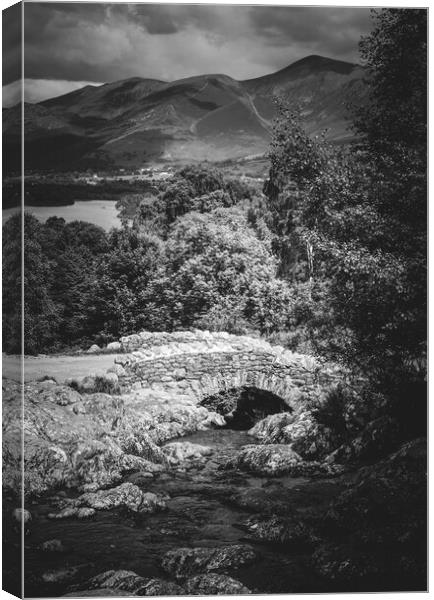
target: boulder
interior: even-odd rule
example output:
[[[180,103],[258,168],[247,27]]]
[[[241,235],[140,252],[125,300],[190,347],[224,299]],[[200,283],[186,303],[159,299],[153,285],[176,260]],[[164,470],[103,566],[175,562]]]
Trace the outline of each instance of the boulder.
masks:
[[[126,375],[126,371],[124,367],[122,365],[118,364],[114,364],[113,366],[109,368],[107,372],[110,373],[114,373],[119,377],[123,377]]]
[[[86,570],[93,566],[90,564],[83,564],[75,566],[68,567],[47,571],[42,575],[42,580],[46,583],[56,584],[61,583],[66,583],[70,582],[81,573]]]
[[[31,521],[32,520],[32,516],[30,512],[26,509],[21,508],[17,508],[13,510],[12,515],[14,521],[20,524],[28,525]]]
[[[143,578],[133,571],[123,570],[109,570],[98,575],[90,579],[86,584],[86,590],[99,589],[107,589],[126,592],[130,595],[145,596],[162,596],[185,595],[185,590],[175,583],[166,581],[158,578]]]
[[[302,462],[301,457],[287,445],[281,444],[273,444],[271,445],[252,445],[244,446],[235,456],[230,462],[230,466],[234,466],[258,475],[275,476],[290,473],[296,466]]]
[[[188,461],[201,461],[213,453],[213,449],[207,446],[205,446],[188,442],[173,442],[163,446],[162,450],[168,458],[170,463],[175,464],[179,464]]]
[[[184,586],[188,595],[235,595],[249,594],[252,592],[239,581],[226,575],[214,573],[208,573],[210,574],[198,575],[187,580]]]
[[[60,597],[71,598],[76,598],[99,597],[107,597],[132,596],[136,595],[130,592],[119,590],[114,590],[107,588],[99,588],[101,589],[85,590],[81,590],[65,594]]]
[[[41,544],[40,548],[43,552],[58,553],[65,553],[66,549],[62,543],[61,540],[57,539],[51,539],[46,541]]]
[[[101,349],[97,344],[93,344],[86,352],[89,354],[93,354],[101,351]]]
[[[164,557],[162,564],[164,570],[178,579],[183,579],[193,575],[214,572],[226,573],[245,565],[253,563],[257,558],[256,554],[248,545],[232,545],[215,548],[206,548],[202,547],[194,548],[180,548],[168,552]]]
[[[128,482],[107,490],[102,490],[92,493],[87,493],[82,495],[77,499],[71,502],[80,507],[84,506],[99,510],[108,510],[123,507],[135,513],[152,513],[166,508],[165,500],[153,493],[141,491],[136,485]]]
[[[122,346],[120,342],[116,341],[108,344],[107,345],[106,350],[110,352],[120,352],[122,348]]]
[[[248,431],[248,434],[267,444],[286,443],[286,436],[283,429],[288,425],[292,424],[294,420],[294,414],[287,412],[270,415],[255,424],[255,426]]]
[[[173,596],[186,595],[186,590],[177,584],[173,582],[167,581],[157,578],[151,578],[153,579],[144,580],[143,584],[135,590],[135,594],[139,596]]]
[[[82,397],[77,391],[66,385],[58,385],[56,384],[47,388],[44,386],[41,390],[39,394],[39,400],[43,401],[45,400],[49,401],[54,402],[60,406],[66,406],[73,405],[82,401]]]
[[[303,522],[300,518],[275,516],[267,518],[254,516],[248,519],[242,526],[249,533],[249,537],[256,541],[272,543],[305,545],[314,545],[320,540],[312,527]]]

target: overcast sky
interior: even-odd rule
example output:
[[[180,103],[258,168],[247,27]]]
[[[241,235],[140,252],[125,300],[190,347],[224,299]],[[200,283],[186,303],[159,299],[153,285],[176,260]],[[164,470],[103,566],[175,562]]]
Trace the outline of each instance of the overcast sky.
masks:
[[[69,91],[90,82],[101,83],[136,76],[167,80],[172,80],[204,73],[223,73],[242,80],[276,71],[309,54],[316,54],[354,62],[358,62],[358,40],[370,30],[371,22],[368,8],[177,5],[33,2],[25,4],[25,57],[26,99],[33,102]],[[17,101],[19,65],[11,59],[3,67],[4,106]],[[6,42],[11,46],[18,43],[16,36],[10,35]],[[11,48],[7,56],[14,56]]]

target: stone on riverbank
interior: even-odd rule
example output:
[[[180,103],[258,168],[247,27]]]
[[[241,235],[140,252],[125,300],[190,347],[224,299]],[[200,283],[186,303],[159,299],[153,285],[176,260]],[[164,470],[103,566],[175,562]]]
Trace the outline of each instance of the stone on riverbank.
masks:
[[[17,508],[13,510],[12,515],[14,521],[20,524],[28,525],[31,521],[32,520],[32,516],[30,512],[26,509],[21,508]]]
[[[24,429],[26,433],[25,456],[25,491],[27,497],[35,497],[60,487],[75,488],[85,492],[106,488],[120,483],[125,475],[134,471],[155,472],[168,464],[168,457],[159,446],[167,440],[225,423],[221,416],[195,404],[191,397],[160,392],[143,392],[114,397],[105,393],[81,394],[69,387],[54,385],[47,388],[43,382],[25,384]],[[20,496],[22,463],[20,438],[23,425],[22,421],[21,390],[19,384],[4,379],[3,384],[3,488]]]
[[[101,589],[108,589],[123,592],[135,596],[168,596],[185,595],[185,590],[175,583],[156,578],[144,578],[133,571],[123,570],[109,570],[98,575],[90,579],[86,584],[86,590]]]
[[[226,468],[238,468],[258,476],[268,476],[277,477],[285,474],[294,477],[336,476],[344,472],[345,468],[339,464],[321,463],[317,461],[306,461],[292,449],[291,445],[281,444],[271,444],[269,445],[249,445],[245,446],[226,464]]]
[[[288,444],[302,458],[309,460],[322,459],[335,448],[337,443],[334,435],[331,429],[317,422],[311,411],[303,410],[297,413],[281,413],[269,416],[256,424],[248,433],[255,437],[265,444]]]
[[[134,484],[126,482],[114,488],[87,493],[83,494],[76,499],[66,501],[67,506],[60,514],[68,516],[80,516],[79,511],[88,510],[111,510],[117,508],[125,508],[134,513],[150,513],[165,509],[166,505],[164,499],[151,492],[144,492]],[[62,518],[58,516],[54,518]]]
[[[248,545],[232,545],[215,548],[180,548],[168,552],[164,557],[162,564],[163,569],[178,579],[182,580],[192,575],[207,573],[215,571],[223,574],[236,569],[243,565],[250,564],[258,558],[256,554]]]
[[[171,464],[179,464],[188,461],[202,461],[204,460],[213,453],[213,449],[209,447],[189,442],[173,442],[165,445],[162,449],[168,458]]]
[[[185,584],[185,587],[187,594],[196,595],[235,595],[248,594],[253,593],[239,581],[229,576],[215,573],[211,573],[204,575],[198,575],[187,580]]]
[[[40,547],[43,552],[56,553],[65,553],[66,549],[61,540],[57,539],[52,539],[46,541],[42,543]]]
[[[311,545],[318,543],[319,539],[313,528],[305,523],[298,517],[281,517],[275,516],[268,518],[253,516],[243,523],[242,527],[248,531],[249,537],[256,541],[276,543],[284,544]]]

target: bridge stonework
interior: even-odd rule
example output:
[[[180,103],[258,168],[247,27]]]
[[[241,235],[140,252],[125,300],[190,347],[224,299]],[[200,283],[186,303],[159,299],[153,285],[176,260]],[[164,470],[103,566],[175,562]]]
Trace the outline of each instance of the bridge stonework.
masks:
[[[310,356],[294,353],[280,346],[275,346],[259,338],[231,335],[224,332],[212,332],[196,330],[188,332],[160,333],[145,332],[120,339],[124,354],[116,356],[115,363],[123,367],[119,372],[119,381],[123,390],[148,390],[178,393],[194,397],[198,403],[205,397],[227,390],[243,387],[255,387],[272,393],[282,398],[289,408],[295,409],[308,397],[319,392],[326,385],[339,378],[341,374],[334,367],[324,365]]]

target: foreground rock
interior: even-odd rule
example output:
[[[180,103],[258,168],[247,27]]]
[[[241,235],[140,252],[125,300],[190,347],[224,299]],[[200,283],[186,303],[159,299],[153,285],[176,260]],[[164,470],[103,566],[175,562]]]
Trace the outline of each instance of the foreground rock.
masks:
[[[69,598],[73,598],[102,597],[107,597],[130,596],[135,596],[132,593],[119,590],[114,590],[107,588],[99,588],[101,589],[87,590],[82,590],[65,594],[61,597]]]
[[[213,574],[199,575],[191,578],[187,580],[184,587],[188,595],[236,595],[249,594],[252,592],[239,581],[226,575],[211,573]]]
[[[427,462],[426,439],[419,439],[405,444],[396,452],[380,462],[361,469],[357,472],[350,487],[336,498],[325,513],[318,518],[317,528],[324,540],[315,551],[312,560],[314,570],[328,580],[357,590],[370,581],[386,582],[391,590],[421,590],[426,578],[426,541],[427,519],[426,476]],[[336,531],[340,531],[342,542],[336,542]]]
[[[42,543],[40,547],[43,552],[58,553],[64,553],[67,551],[60,539],[52,539],[46,541]]]
[[[129,473],[138,471],[152,473],[168,466],[169,458],[159,445],[171,439],[223,423],[222,417],[197,405],[191,397],[149,390],[118,396],[102,393],[82,394],[66,386],[37,382],[25,385],[24,429],[25,433],[25,489],[27,496],[38,496],[60,487],[75,488],[85,492],[92,492],[118,484]],[[3,488],[19,497],[21,492],[22,452],[21,438],[22,422],[21,389],[17,383],[3,379]]]
[[[237,569],[241,566],[253,563],[257,559],[257,555],[249,546],[243,545],[232,545],[216,548],[181,548],[168,552],[165,556],[162,563],[163,569],[176,578],[182,580],[192,575],[208,573],[212,572],[227,573]]]
[[[248,433],[265,444],[286,444],[304,459],[309,460],[317,460],[323,458],[337,447],[338,441],[330,428],[318,423],[311,411],[307,410],[300,410],[295,413],[281,413],[270,416],[257,423]]]
[[[171,464],[179,464],[188,461],[202,461],[204,460],[213,453],[213,449],[209,447],[188,442],[174,442],[165,445],[162,449],[164,453],[168,458]]]
[[[90,493],[83,494],[79,498],[72,500],[66,500],[66,505],[60,513],[49,514],[49,518],[64,518],[77,516],[79,518],[83,518],[87,516],[92,516],[96,510],[110,510],[120,508],[125,508],[134,513],[142,514],[145,513],[152,513],[167,508],[164,499],[151,492],[144,492],[134,484],[128,482],[111,489]],[[85,513],[79,511],[89,511],[93,511]]]
[[[316,461],[306,461],[292,449],[290,445],[280,444],[271,444],[267,445],[252,445],[244,446],[226,466],[230,468],[238,468],[260,476],[272,476],[289,475],[294,477],[307,476],[334,476],[342,473],[344,469],[341,465],[335,464],[320,463]]]
[[[250,518],[243,524],[243,528],[249,533],[249,538],[256,541],[286,544],[308,545],[311,546],[317,544],[320,539],[316,533],[314,528],[303,520],[299,515],[291,517],[284,517],[274,516],[269,518],[257,517],[255,516]]]
[[[82,597],[85,597],[87,592],[91,595],[101,595],[96,593],[105,590],[110,590],[113,592],[119,592],[119,595],[142,596],[168,596],[185,595],[185,590],[175,583],[156,578],[145,578],[132,571],[124,570],[111,570],[102,573],[88,580],[85,586],[85,590],[71,592],[68,596],[80,593]],[[118,594],[109,594],[113,596]],[[91,594],[92,591],[96,592]]]

